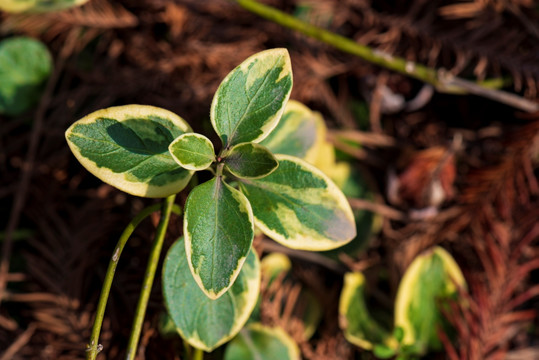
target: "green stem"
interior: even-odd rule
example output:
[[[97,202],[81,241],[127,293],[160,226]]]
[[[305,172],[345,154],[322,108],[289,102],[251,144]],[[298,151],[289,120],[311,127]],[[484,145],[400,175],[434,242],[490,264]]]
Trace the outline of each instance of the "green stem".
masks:
[[[222,176],[224,166],[224,162],[223,164],[222,162],[217,164],[215,174],[217,177]]]
[[[321,28],[312,25],[297,18],[269,6],[264,5],[254,0],[233,0],[247,10],[267,19],[286,27],[300,32],[306,35],[331,45],[340,50],[357,56],[374,64],[405,74],[436,86],[438,82],[436,70],[422,65],[407,61],[402,58],[378,51],[347,38]]]
[[[530,112],[539,110],[539,104],[514,94],[490,88],[495,84],[491,81],[484,86],[481,82],[473,82],[455,77],[442,69],[438,70],[374,49],[332,32],[312,25],[274,8],[260,3],[255,0],[231,0],[245,9],[264,18],[288,28],[299,32],[328,44],[340,50],[359,57],[371,63],[400,73],[432,85],[440,92],[459,94],[473,94],[484,97]],[[495,85],[502,85],[503,83],[499,81]]]
[[[161,204],[155,204],[144,209],[139,213],[135,217],[126,227],[122,233],[116,246],[109,264],[103,284],[101,294],[99,300],[89,345],[87,345],[87,354],[86,358],[89,360],[95,360],[100,350],[99,337],[106,307],[112,283],[117,265],[123,249],[129,238],[138,225],[146,218],[161,207]],[[180,206],[174,205],[173,212],[180,216],[181,213]]]
[[[146,270],[140,295],[136,310],[129,340],[126,359],[131,360],[135,359],[136,353],[144,319],[147,306],[153,283],[161,251],[173,206],[176,194],[174,194],[166,198],[165,202],[163,203],[160,220],[157,229],[156,238],[152,247]]]
[[[203,360],[204,356],[204,354],[203,350],[196,348],[192,348],[194,349],[193,358],[191,359],[196,360]]]

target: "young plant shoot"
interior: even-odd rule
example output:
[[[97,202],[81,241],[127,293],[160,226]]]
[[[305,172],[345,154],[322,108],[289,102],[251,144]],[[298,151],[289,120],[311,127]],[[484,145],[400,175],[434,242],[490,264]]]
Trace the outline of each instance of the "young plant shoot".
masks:
[[[449,307],[448,300],[458,301],[458,288],[466,288],[466,284],[463,274],[455,261],[447,251],[440,247],[435,247],[416,257],[406,271],[400,283],[396,297],[394,327],[392,332],[381,325],[376,319],[372,317],[367,306],[365,290],[365,276],[360,272],[352,272],[345,275],[339,306],[339,318],[341,327],[347,340],[351,343],[365,350],[372,350],[377,358],[383,359],[397,357],[397,359],[412,359],[424,355],[430,350],[442,350],[442,345],[438,337],[438,331],[442,330],[450,334],[450,329],[441,309]]]
[[[308,250],[331,250],[348,243],[356,234],[354,216],[345,196],[325,174],[305,161],[290,155],[275,155],[260,143],[277,127],[292,90],[292,70],[287,49],[272,49],[252,55],[226,76],[213,97],[210,114],[211,123],[222,143],[215,147],[207,137],[193,132],[183,119],[167,110],[145,105],[127,105],[97,111],[74,123],[66,132],[66,138],[73,153],[85,168],[105,182],[123,191],[137,196],[158,198],[173,196],[184,189],[195,172],[209,169],[214,176],[190,191],[185,205],[183,223],[183,237],[170,250],[164,267],[163,288],[168,311],[179,332],[192,346],[209,351],[236,335],[245,323],[256,302],[260,272],[258,261],[252,247],[255,226],[269,237],[290,248]],[[195,311],[211,314],[221,313],[215,320],[204,316],[190,319]]]

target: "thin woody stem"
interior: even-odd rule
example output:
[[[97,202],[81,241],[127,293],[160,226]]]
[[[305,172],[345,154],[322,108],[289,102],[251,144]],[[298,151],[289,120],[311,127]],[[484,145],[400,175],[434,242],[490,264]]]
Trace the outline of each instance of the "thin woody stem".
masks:
[[[504,85],[505,81],[491,80],[480,82],[469,81],[454,76],[443,69],[434,69],[387,53],[356,42],[352,40],[337,34],[310,24],[274,8],[260,3],[255,0],[231,0],[245,9],[268,20],[328,44],[340,50],[361,58],[373,64],[389,69],[432,85],[440,92],[459,94],[472,94],[488,98],[498,102],[506,104],[527,112],[534,112],[539,110],[539,104],[514,94],[495,89],[494,87]]]

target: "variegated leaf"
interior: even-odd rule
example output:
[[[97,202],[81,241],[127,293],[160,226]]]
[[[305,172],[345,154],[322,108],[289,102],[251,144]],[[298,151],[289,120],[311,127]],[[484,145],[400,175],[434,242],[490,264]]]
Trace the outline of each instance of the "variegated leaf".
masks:
[[[273,173],[260,179],[240,179],[239,185],[241,190],[249,200],[252,207],[256,225],[268,236],[286,246],[294,249],[315,250],[327,250],[336,248],[345,244],[355,237],[356,232],[354,216],[346,198],[338,187],[325,175],[319,170],[304,161],[294,157],[283,155],[276,155],[280,165]]]
[[[256,54],[250,57],[228,74],[219,87],[213,98],[210,115],[213,127],[222,140],[223,148],[228,148],[233,145],[245,142],[260,142],[277,125],[290,94],[292,86],[292,75],[290,58],[287,49],[271,49]]]
[[[260,178],[268,175],[278,167],[278,162],[270,151],[263,146],[255,143],[242,143],[234,146],[228,151],[224,160],[225,165],[228,171],[237,177],[242,178]]]
[[[407,269],[399,285],[395,306],[395,327],[401,327],[404,332],[402,343],[411,347],[419,355],[423,354],[429,349],[441,349],[441,344],[437,334],[437,327],[446,325],[445,319],[438,307],[443,305],[443,301],[458,296],[457,285],[464,288],[466,284],[462,272],[455,261],[447,251],[440,247],[436,247],[418,256]]]
[[[168,146],[175,138],[191,130],[189,126],[182,118],[171,112],[157,107],[142,105],[126,105],[96,111],[76,122],[66,131],[66,138],[74,155],[86,169],[103,181],[129,194],[146,197],[165,197],[180,191],[185,187],[191,178],[192,172],[181,168],[173,159],[168,150]]]
[[[254,250],[250,251],[236,280],[229,290],[217,300],[209,299],[194,280],[190,272],[185,250],[184,242],[181,238],[170,248],[163,266],[163,294],[168,312],[181,336],[191,345],[206,351],[211,351],[235,336],[245,324],[256,303],[260,286],[260,268],[258,259]]]
[[[87,2],[89,0],[0,0],[0,9],[7,12],[18,13],[24,12],[33,13],[38,13],[47,12],[58,11],[81,5]]]
[[[347,196],[358,198],[369,198],[370,194],[361,174],[347,162],[337,162],[333,145],[326,140],[327,129],[323,119],[320,114],[311,110],[299,102],[290,99],[285,108],[282,118],[277,126],[260,144],[265,146],[275,154],[284,154],[301,158],[318,168],[331,179],[343,192]],[[373,213],[364,210],[354,210],[357,228],[357,235],[355,239],[343,247],[325,253],[326,255],[337,257],[343,251],[348,254],[352,254],[363,248],[370,238]]]
[[[195,133],[186,133],[175,139],[169,146],[169,151],[174,159],[179,165],[188,170],[198,171],[206,169],[212,164],[215,159],[215,153],[213,145],[209,139],[202,135]]]
[[[339,324],[346,338],[349,342],[366,350],[372,350],[375,344],[384,344],[395,348],[397,344],[388,331],[384,329],[371,317],[367,308],[365,296],[365,279],[362,273],[358,272],[344,274],[344,286],[340,296],[339,309]]]
[[[265,326],[259,323],[252,323],[242,330],[227,346],[224,358],[226,360],[251,359],[264,360],[272,360],[276,359],[283,360],[300,360],[300,352],[298,347],[294,340],[282,329],[278,327],[271,327]]]
[[[221,175],[194,188],[188,196],[185,207],[184,231],[186,251],[190,269],[196,282],[209,298],[216,299],[225,293],[234,282],[239,273],[251,246],[254,235],[253,217],[251,207],[244,195],[224,182]]]
[[[350,163],[342,161],[335,163],[330,167],[326,167],[325,174],[329,176],[347,197],[363,199],[373,201],[373,195],[366,182],[363,177],[363,173]],[[357,236],[351,242],[340,248],[324,253],[324,254],[333,258],[338,259],[342,252],[350,256],[355,256],[364,251],[376,230],[374,221],[376,214],[364,209],[353,209],[356,225]],[[379,220],[381,227],[381,217]]]
[[[308,107],[297,101],[289,100],[285,108],[281,119],[276,127],[260,144],[265,146],[274,154],[283,154],[298,157],[312,164],[316,161],[319,151],[319,147],[325,138],[326,132],[324,121],[319,113],[311,111]],[[327,154],[321,154],[323,157]]]

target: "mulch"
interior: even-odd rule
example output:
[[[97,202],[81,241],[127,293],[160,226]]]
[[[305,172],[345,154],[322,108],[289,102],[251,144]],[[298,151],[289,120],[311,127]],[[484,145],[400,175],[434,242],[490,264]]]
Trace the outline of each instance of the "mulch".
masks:
[[[538,343],[539,193],[539,113],[528,114],[487,99],[431,92],[420,82],[380,68],[253,15],[227,0],[91,0],[86,6],[65,12],[35,16],[0,14],[0,37],[25,34],[41,39],[53,53],[56,69],[37,108],[17,117],[0,117],[0,229],[14,228],[12,244],[6,247],[5,232],[0,232],[4,255],[8,252],[7,288],[0,290],[0,359],[83,359],[103,278],[118,236],[137,211],[156,201],[128,196],[94,178],[80,166],[67,147],[63,133],[71,123],[93,111],[114,105],[145,104],[166,108],[182,116],[195,130],[214,138],[208,118],[212,96],[225,75],[248,56],[267,48],[286,47],[291,55],[294,77],[292,97],[322,114],[333,135],[342,130],[368,138],[361,152],[348,151],[353,165],[361,170],[374,196],[369,210],[379,213],[379,231],[372,234],[364,251],[354,256],[341,255],[341,268],[365,271],[376,307],[390,314],[400,277],[416,255],[436,244],[448,249],[464,271],[469,287],[467,307],[454,306],[450,319],[456,327],[454,346],[448,340],[439,358],[488,359],[539,359]],[[501,77],[509,84],[506,89],[536,102],[539,76],[539,14],[530,0],[452,2],[332,0],[272,0],[265,3],[375,48],[467,78],[487,79]],[[309,343],[298,338],[298,324],[291,319],[278,319],[275,296],[265,289],[263,321],[283,326],[299,343],[305,359],[354,359],[360,351],[347,343],[337,329],[336,312],[343,273],[298,254],[292,283],[283,285],[290,293],[302,285],[317,294],[327,313],[317,333]],[[123,356],[156,222],[156,218],[142,224],[126,247],[114,280],[101,339],[104,349],[100,358],[115,359]],[[160,337],[159,324],[163,309],[158,279],[153,291],[141,340],[140,359],[180,359],[182,352],[181,339]],[[181,218],[173,216],[165,247],[181,234]],[[439,202],[433,197],[433,183],[440,186],[445,197]],[[269,240],[257,239],[259,251]],[[378,281],[380,272],[387,274],[383,284]],[[288,292],[283,292],[279,301],[286,302]],[[332,137],[345,153],[348,149]],[[219,351],[206,358],[219,358]],[[360,200],[352,205],[366,207]],[[396,109],[389,101],[397,98]]]

